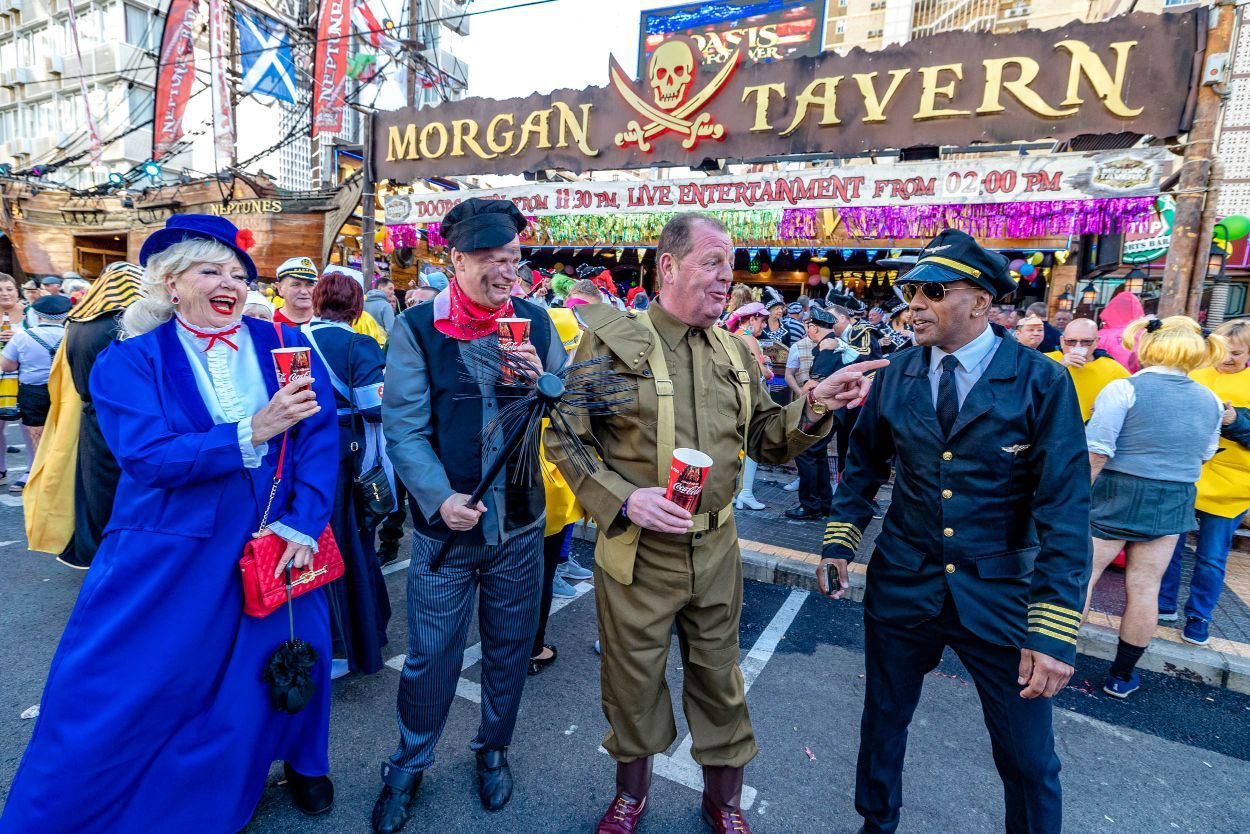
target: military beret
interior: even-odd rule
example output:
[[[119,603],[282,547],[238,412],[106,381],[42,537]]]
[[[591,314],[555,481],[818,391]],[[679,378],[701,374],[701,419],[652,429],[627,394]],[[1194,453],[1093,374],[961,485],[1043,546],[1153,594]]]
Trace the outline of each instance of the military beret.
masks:
[[[1010,277],[1009,260],[1002,254],[985,249],[970,234],[954,229],[946,229],[920,251],[915,268],[896,279],[898,283],[948,282],[967,280],[990,293],[996,301],[1017,289],[1016,282]]]
[[[68,313],[72,305],[70,299],[63,295],[52,295],[39,298],[31,305],[39,316],[50,319],[57,319],[65,317]]]
[[[487,200],[479,198],[470,198],[453,207],[445,216],[439,228],[440,233],[447,241],[450,247],[461,252],[498,248],[512,241],[527,225],[527,219],[511,200]]]

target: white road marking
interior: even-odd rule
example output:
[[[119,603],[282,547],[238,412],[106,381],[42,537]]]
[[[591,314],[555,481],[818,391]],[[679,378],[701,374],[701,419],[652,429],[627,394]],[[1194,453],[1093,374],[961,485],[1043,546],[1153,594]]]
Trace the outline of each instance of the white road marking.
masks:
[[[410,564],[410,560],[404,560],[400,561],[397,561],[382,567],[382,573],[384,576],[392,574],[402,570],[406,570]]]
[[[744,679],[744,693],[749,690],[771,658],[785,633],[792,624],[809,592],[795,588],[789,595],[740,664]],[[698,791],[703,791],[702,768],[691,758],[692,736],[687,734],[672,755],[659,754],[653,758],[655,774]],[[756,800],[757,790],[744,784],[741,797],[741,807],[745,810],[750,810]],[[600,747],[601,752],[608,752]]]
[[[554,614],[592,590],[594,586],[588,582],[582,582],[573,586],[576,593],[575,597],[558,597],[553,599],[550,614]],[[457,682],[457,695],[475,703],[481,703],[481,689],[479,683],[462,677]],[[464,652],[462,663],[462,672],[479,663],[482,657],[481,642],[468,646]],[[385,665],[396,670],[402,670],[406,656],[402,654],[389,659]]]
[[[1134,742],[1134,737],[1101,720],[1079,713],[1067,710],[1056,710],[1055,714],[1102,730],[1113,737],[1126,742]]]
[[[6,494],[0,494],[0,504],[1,504],[11,507],[23,507],[23,502],[21,494]]]
[[[5,547],[16,544],[25,544],[25,540],[14,540],[12,541],[0,541],[0,547]]]

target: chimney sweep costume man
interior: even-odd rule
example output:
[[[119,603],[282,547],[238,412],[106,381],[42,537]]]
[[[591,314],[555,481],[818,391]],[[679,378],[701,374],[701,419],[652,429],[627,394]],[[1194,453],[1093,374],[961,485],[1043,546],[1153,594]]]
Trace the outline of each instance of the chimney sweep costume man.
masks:
[[[664,752],[677,737],[665,669],[674,624],[683,660],[685,712],[694,741],[692,755],[704,768],[703,816],[714,832],[750,833],[740,807],[744,768],[757,752],[737,662],[742,593],[741,561],[732,504],[743,453],[761,461],[784,462],[827,435],[832,421],[825,413],[861,396],[866,387],[860,372],[842,372],[783,409],[772,400],[761,380],[761,369],[745,343],[717,326],[732,282],[733,242],[718,220],[689,213],[672,218],[661,232],[656,255],[664,292],[646,312],[620,311],[609,305],[584,305],[579,312],[587,326],[574,361],[609,356],[612,370],[638,383],[633,411],[574,423],[587,452],[600,454],[603,464],[591,476],[568,464],[572,453],[557,440],[548,451],[597,527],[595,589],[601,647],[602,706],[611,727],[603,746],[617,760],[616,797],[597,827],[599,834],[633,833],[647,805],[653,755]],[[693,514],[664,498],[674,448],[699,448],[713,460]]]
[[[849,458],[825,534],[822,564],[835,564],[840,578],[835,599],[848,587],[846,569],[872,516],[872,498],[896,467],[894,494],[868,570],[865,603],[866,686],[855,801],[867,834],[892,834],[898,825],[907,730],[927,674],[937,666],[945,645],[953,648],[976,682],[1004,791],[1008,834],[1058,834],[1062,825],[1059,762],[1054,750],[1050,698],[1065,686],[1073,670],[1078,629],[1091,562],[1089,530],[1089,466],[1083,445],[1070,442],[1083,430],[1076,393],[1064,367],[1023,346],[987,320],[992,301],[1014,290],[1005,259],[958,230],[945,230],[921,252],[917,266],[900,280],[903,297],[909,300],[917,346],[893,354],[889,369],[878,374],[852,434]]]
[[[482,443],[482,430],[509,402],[493,385],[468,382],[463,353],[475,339],[498,339],[498,319],[520,317],[531,319],[530,343],[515,352],[548,371],[560,370],[567,357],[547,310],[511,294],[520,260],[519,234],[527,222],[512,202],[469,199],[451,209],[440,226],[450,248],[456,276],[432,302],[409,308],[397,319],[389,345],[382,413],[388,452],[395,470],[408,489],[415,534],[407,587],[410,648],[402,672],[398,700],[399,746],[382,768],[383,787],[373,812],[373,829],[382,834],[401,830],[424,771],[430,766],[456,690],[474,597],[480,589],[479,620],[482,648],[481,725],[471,746],[476,753],[480,800],[489,811],[501,809],[511,797],[512,781],[505,753],[512,737],[538,619],[543,562],[544,486],[536,461],[528,478],[517,478],[516,461],[509,461],[476,508],[465,504],[502,446]],[[437,573],[429,569],[432,560],[453,529],[458,535]]]

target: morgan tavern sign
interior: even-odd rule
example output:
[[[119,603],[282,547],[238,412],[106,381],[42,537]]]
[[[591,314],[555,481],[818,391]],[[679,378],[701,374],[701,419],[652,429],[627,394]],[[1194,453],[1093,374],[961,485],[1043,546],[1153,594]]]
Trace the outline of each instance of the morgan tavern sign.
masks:
[[[1102,22],[1003,35],[963,32],[936,35],[871,53],[862,50],[753,65],[739,51],[722,64],[703,65],[689,39],[672,38],[655,50],[634,81],[610,58],[607,85],[506,100],[474,98],[429,107],[374,114],[373,159],[378,178],[406,181],[429,176],[520,172],[556,168],[580,171],[668,165],[696,165],[707,157],[746,161],[800,154],[836,155],[921,145],[966,145],[1125,132],[1167,137],[1181,133],[1199,47],[1199,12],[1157,15],[1137,13]]]

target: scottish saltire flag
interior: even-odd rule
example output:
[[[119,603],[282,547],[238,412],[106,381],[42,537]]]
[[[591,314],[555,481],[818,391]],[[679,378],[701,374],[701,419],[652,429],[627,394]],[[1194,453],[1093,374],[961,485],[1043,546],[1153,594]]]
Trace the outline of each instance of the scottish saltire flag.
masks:
[[[236,19],[242,74],[242,89],[245,94],[255,93],[274,97],[293,104],[296,100],[295,74],[288,33],[282,25],[262,15],[236,11]]]

